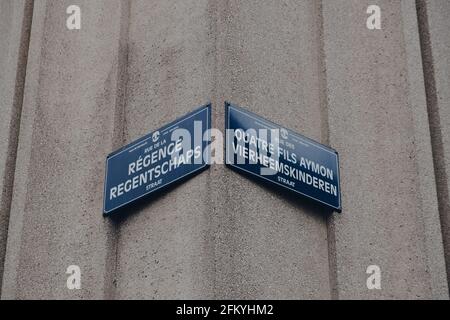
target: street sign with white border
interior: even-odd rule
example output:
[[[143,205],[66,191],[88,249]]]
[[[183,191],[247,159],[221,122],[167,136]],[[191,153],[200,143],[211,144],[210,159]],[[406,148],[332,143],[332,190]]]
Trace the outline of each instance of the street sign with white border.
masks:
[[[309,198],[338,212],[342,212],[340,187],[339,154],[333,149],[301,135],[291,130],[267,120],[242,108],[226,103],[225,108],[227,134],[226,135],[226,162],[230,167],[257,177],[271,183]]]
[[[106,158],[106,165],[104,191],[104,214],[109,215],[114,211],[143,197],[155,192],[195,173],[207,167],[209,162],[209,155],[203,154],[210,140],[206,135],[210,135],[211,117],[211,104],[200,108],[165,126],[112,153]]]

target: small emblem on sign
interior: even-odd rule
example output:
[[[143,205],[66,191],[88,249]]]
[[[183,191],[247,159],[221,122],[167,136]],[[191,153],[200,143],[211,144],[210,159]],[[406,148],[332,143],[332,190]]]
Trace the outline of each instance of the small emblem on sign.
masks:
[[[153,142],[155,142],[155,143],[159,140],[160,136],[160,132],[158,131],[157,131],[153,133],[152,138]]]
[[[288,131],[286,129],[282,128],[281,130],[280,128],[280,133],[282,138],[284,139],[288,139]]]

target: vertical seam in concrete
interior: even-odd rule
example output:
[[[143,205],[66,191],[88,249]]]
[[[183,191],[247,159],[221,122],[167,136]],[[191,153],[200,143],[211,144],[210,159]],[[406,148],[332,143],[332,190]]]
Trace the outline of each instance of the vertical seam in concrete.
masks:
[[[319,54],[319,77],[320,91],[321,135],[322,143],[329,145],[330,143],[329,117],[328,108],[328,95],[327,74],[325,49],[324,26],[323,4],[323,0],[322,0],[317,3],[318,21],[318,32]],[[325,219],[327,231],[328,255],[329,271],[330,293],[331,299],[336,300],[338,299],[337,270],[337,264],[335,236],[335,230],[333,220],[333,213],[330,213]]]
[[[115,130],[114,142],[118,144],[116,147],[123,145],[126,141],[125,141],[127,126],[126,108],[128,92],[128,85],[129,75],[128,71],[129,61],[129,31],[131,20],[131,12],[132,0],[122,0],[122,10],[120,32],[120,47],[119,66],[120,70],[118,87],[123,89],[117,91],[122,94],[119,103],[119,108],[116,108],[116,112],[119,112],[115,125]]]
[[[416,0],[416,4],[418,15],[418,19],[419,33],[425,85],[428,118],[431,137],[431,142],[433,158],[436,187],[438,198],[439,213],[441,224],[441,232],[444,233],[443,229],[448,227],[445,222],[446,221],[444,216],[449,209],[446,207],[446,203],[449,203],[448,194],[448,176],[443,179],[439,179],[438,174],[447,174],[444,165],[437,159],[444,159],[444,154],[442,133],[440,129],[440,117],[438,105],[438,100],[434,65],[429,26],[427,7],[425,0]],[[445,259],[447,274],[447,280],[450,285],[450,276],[449,272],[450,268],[450,244],[444,236],[443,243],[444,247]]]
[[[21,34],[19,48],[19,56],[17,61],[13,103],[13,115],[11,118],[15,125],[11,122],[10,126],[9,139],[10,143],[6,152],[7,155],[6,168],[8,168],[9,173],[4,176],[4,181],[3,185],[8,187],[5,193],[6,201],[4,202],[6,212],[10,212],[12,200],[14,179],[14,175],[16,164],[22,109],[24,97],[24,91],[28,57],[31,28],[34,5],[34,0],[27,0],[25,3],[22,23],[21,28]],[[2,282],[4,267],[4,257],[0,257],[0,296],[1,294]],[[7,223],[5,235],[8,235],[8,223]]]
[[[1,299],[19,299],[18,271],[21,260],[19,251],[22,244],[23,233],[17,230],[23,230],[24,217],[26,214],[26,201],[19,200],[28,196],[28,183],[31,161],[31,146],[33,139],[34,133],[32,129],[35,120],[37,109],[39,109],[40,101],[37,94],[40,84],[40,78],[42,66],[40,62],[44,49],[44,30],[48,20],[47,9],[47,0],[43,0],[44,4],[38,6],[33,1],[33,15],[31,20],[31,24],[25,82],[18,141],[17,153],[14,176],[14,182],[10,213],[9,230],[15,230],[15,233],[8,232],[7,246],[5,255],[4,270],[2,286]],[[38,54],[31,54],[34,49]]]
[[[127,84],[128,80],[129,44],[128,46],[129,36],[130,15],[131,5],[131,1],[127,0],[122,0],[121,5],[120,37],[119,41],[118,68],[117,91],[118,99],[115,108],[115,112],[114,135],[113,139],[114,147],[121,147],[125,141],[125,133],[126,127],[125,123],[126,119],[125,114],[125,108],[128,88]]]
[[[127,0],[121,0],[121,6],[120,29],[118,59],[118,69],[116,86],[116,100],[114,120],[113,139],[113,145],[114,149],[118,148],[123,145],[125,134],[125,107],[127,95],[127,86],[129,74],[128,75],[129,31],[130,19],[131,1]],[[108,252],[107,261],[111,261],[111,264],[107,263],[106,269],[107,275],[107,282],[105,286],[105,298],[111,300],[116,298],[118,257],[119,253],[118,249],[118,245],[120,234],[120,220],[113,219],[110,224],[111,228],[111,233],[108,241],[109,243],[107,247]]]
[[[210,103],[215,104],[215,108],[219,108],[219,100],[218,83],[219,61],[218,54],[219,38],[218,34],[219,28],[218,24],[219,22],[219,9],[216,0],[209,0],[208,4],[211,20],[211,28],[210,32],[213,38],[214,57],[213,74],[212,94]],[[212,182],[213,168],[208,171],[207,190],[210,190],[207,195],[208,199],[209,211],[215,215],[217,212],[214,206],[212,197],[211,196],[211,191],[214,186]],[[213,269],[213,289],[212,291],[213,295],[212,299],[217,299],[217,260],[216,243],[212,247],[214,251],[213,254],[214,258]],[[215,217],[214,215],[211,221],[213,231],[212,238],[216,241],[216,234]],[[217,128],[217,121],[216,116],[217,112],[213,112],[212,117],[212,127]],[[217,164],[213,165],[217,167]]]
[[[401,1],[403,33],[403,41],[405,46],[407,79],[408,105],[412,113],[414,146],[415,150],[415,164],[417,172],[416,184],[418,189],[417,195],[418,205],[416,213],[418,221],[422,224],[421,231],[424,237],[423,248],[425,252],[424,259],[424,271],[428,276],[430,295],[433,299],[443,298],[448,300],[448,288],[446,276],[444,253],[438,206],[438,200],[432,150],[431,135],[429,125],[429,116],[427,111],[426,88],[423,71],[422,50],[420,43],[420,32],[418,24],[418,15],[416,3],[408,1]]]

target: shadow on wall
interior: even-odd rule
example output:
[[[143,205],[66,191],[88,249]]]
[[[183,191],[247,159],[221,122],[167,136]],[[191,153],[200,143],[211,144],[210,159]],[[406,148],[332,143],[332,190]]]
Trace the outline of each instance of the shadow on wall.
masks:
[[[311,215],[319,218],[326,219],[333,215],[334,211],[326,206],[321,205],[305,196],[302,196],[295,192],[261,179],[250,174],[228,168],[232,171],[250,181],[256,185],[258,185],[268,192],[275,194],[278,198],[283,199],[293,206],[299,209],[299,212],[305,212]],[[117,225],[119,225],[129,218],[138,214],[150,206],[152,202],[156,202],[161,199],[169,195],[173,190],[178,188],[188,180],[195,179],[195,177],[203,173],[210,168],[207,167],[202,170],[188,177],[182,179],[140,199],[123,207],[118,209],[114,212],[104,216],[109,218]]]

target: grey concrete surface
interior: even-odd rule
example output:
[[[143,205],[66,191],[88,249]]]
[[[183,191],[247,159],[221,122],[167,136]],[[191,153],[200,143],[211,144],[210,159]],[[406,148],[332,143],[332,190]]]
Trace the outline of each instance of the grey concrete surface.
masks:
[[[442,229],[447,266],[447,275],[450,275],[450,197],[449,188],[450,166],[450,110],[449,106],[450,94],[450,2],[441,0],[433,1],[418,0],[420,18],[424,66],[424,71],[427,82],[427,96],[431,131],[432,135],[433,151],[441,217]]]
[[[15,166],[20,117],[22,106],[23,89],[25,76],[28,48],[29,33],[31,26],[32,5],[31,1],[12,1],[2,0],[0,4],[0,109],[1,116],[0,121],[0,165],[0,295],[1,290],[4,260],[7,240],[7,233],[12,193],[12,189]]]
[[[323,3],[326,64],[329,106],[330,142],[340,153],[344,212],[333,217],[330,226],[334,232],[337,282],[337,296],[342,299],[379,298],[398,299],[448,298],[441,236],[430,139],[426,110],[426,103],[416,14],[414,1],[376,1],[382,9],[382,30],[370,31],[365,26],[365,18],[355,19],[359,12],[364,12],[371,1],[327,1]],[[365,272],[368,265],[379,265],[382,271],[382,290],[368,291],[364,283],[368,276]]]
[[[130,1],[129,18],[128,63],[124,112],[124,142],[129,142],[160,127],[165,124],[208,102],[213,88],[214,60],[214,36],[210,31],[209,1],[145,1]],[[214,297],[214,253],[210,230],[211,211],[209,207],[209,172],[205,172],[133,210],[120,224],[118,231],[117,285],[116,299],[136,298],[159,299],[202,299]]]
[[[125,112],[125,141],[130,141],[207,101],[214,95],[214,113],[222,116],[224,97],[320,140],[321,136],[321,97],[319,24],[317,18],[320,13],[318,5],[311,1],[301,2],[271,3],[228,1],[224,2],[202,1],[163,1],[154,3],[136,1],[131,3],[129,39],[129,63]],[[217,166],[144,206],[120,225],[118,245],[118,269],[117,298],[330,298],[325,218],[293,197],[273,192],[221,166]],[[216,117],[216,127],[223,128],[223,121]],[[308,32],[298,33],[299,28],[307,28]]]
[[[0,212],[0,279],[4,249],[6,245],[1,299],[107,299],[190,299],[281,299],[449,299],[443,247],[449,257],[449,201],[448,188],[450,120],[449,110],[449,4],[442,0],[409,0],[287,0],[283,1],[231,0],[79,0],[76,4],[82,8],[82,30],[66,30],[66,9],[73,0],[0,1],[0,107],[0,148],[0,177],[2,192]],[[121,211],[119,217],[102,218],[104,161],[108,153],[210,101],[213,105],[213,127],[224,128],[224,101],[229,101],[337,149],[340,153],[343,214],[331,214],[326,209],[237,173],[220,164],[173,188]],[[378,3],[382,10],[382,31],[366,30],[367,6]],[[366,267],[377,264],[382,270],[382,289],[370,291],[366,286]],[[71,291],[66,288],[67,266],[79,265],[82,272],[82,290]],[[29,48],[27,28],[31,25]]]
[[[219,1],[217,5],[217,84],[214,101],[215,105],[216,127],[224,128],[224,100],[230,101],[319,141],[325,141],[322,104],[324,84],[321,74],[323,63],[321,58],[320,23],[320,3],[316,1]],[[275,191],[222,166],[217,166],[212,170],[211,189],[215,230],[216,270],[216,289],[218,298],[260,298],[326,299],[331,297],[328,262],[326,213],[323,209],[307,204],[296,196]]]
[[[120,20],[121,2],[108,0],[100,1],[78,1],[83,8],[82,31],[70,31],[66,29],[66,8],[72,1],[35,1],[20,134],[8,239],[2,295],[2,299],[104,298],[108,290],[108,277],[111,265],[108,256],[112,226],[101,215],[105,155],[113,148],[114,119],[117,90],[120,23],[111,25],[111,21]],[[82,290],[69,291],[66,286],[66,270],[69,265],[79,265],[82,273]]]

